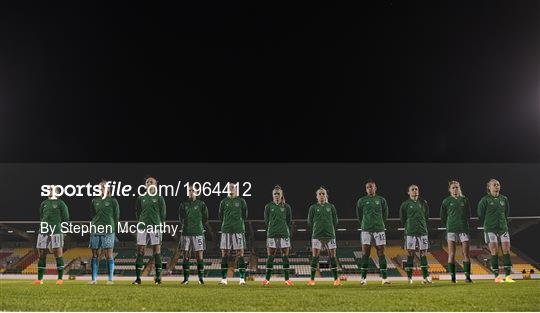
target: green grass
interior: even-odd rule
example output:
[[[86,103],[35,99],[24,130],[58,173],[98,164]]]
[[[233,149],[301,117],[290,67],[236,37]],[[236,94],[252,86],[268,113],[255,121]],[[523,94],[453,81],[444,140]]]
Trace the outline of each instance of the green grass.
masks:
[[[227,286],[220,286],[215,282],[208,282],[204,287],[193,283],[187,286],[181,286],[176,282],[165,282],[159,286],[146,282],[139,286],[132,286],[126,281],[118,281],[113,285],[106,285],[101,280],[99,285],[87,285],[86,281],[65,281],[63,286],[56,286],[53,281],[46,281],[44,285],[38,286],[31,285],[31,281],[23,280],[0,280],[0,310],[21,311],[537,311],[540,307],[540,281],[518,281],[513,284],[496,284],[491,281],[477,281],[471,285],[460,283],[452,285],[448,282],[436,282],[428,287],[415,282],[412,287],[401,281],[384,287],[375,281],[366,286],[360,286],[358,282],[345,282],[341,287],[334,287],[328,282],[318,282],[316,286],[309,287],[303,282],[296,282],[295,287],[287,287],[277,280],[267,287],[263,287],[260,282],[249,282],[247,286],[239,286],[231,280]]]

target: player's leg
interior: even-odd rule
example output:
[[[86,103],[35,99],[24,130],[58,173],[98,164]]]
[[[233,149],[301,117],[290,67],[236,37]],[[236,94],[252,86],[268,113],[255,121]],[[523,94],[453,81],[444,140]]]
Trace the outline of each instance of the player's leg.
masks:
[[[107,259],[107,265],[108,275],[107,284],[111,284],[113,283],[114,269],[115,266],[113,254],[113,248],[105,248],[104,250],[106,261]],[[112,235],[113,237],[115,236],[113,235]]]
[[[331,271],[334,279],[334,286],[336,286],[341,285],[341,281],[338,277],[337,262],[337,257],[336,253],[337,249],[334,244],[333,248],[330,241],[329,244],[327,248],[329,254]]]
[[[315,283],[315,279],[317,268],[319,263],[320,251],[322,247],[320,240],[316,239],[312,239],[312,256],[311,263],[310,280],[307,285],[314,285]]]
[[[494,274],[495,278],[495,282],[502,282],[503,278],[499,275],[499,270],[498,249],[499,249],[497,235],[494,233],[485,233],[485,239],[488,244],[491,256],[491,265],[492,273]]]
[[[192,237],[190,236],[183,236],[182,239],[182,253],[181,257],[182,257],[183,279],[182,284],[184,285],[188,284],[189,280],[190,270],[190,263],[191,251],[193,248],[193,244]]]
[[[380,272],[383,284],[389,284],[390,282],[388,281],[387,274],[387,262],[385,254],[385,247],[386,243],[385,234],[384,232],[375,233],[374,239],[375,239],[377,253],[379,262]]]
[[[60,286],[63,282],[64,263],[63,254],[63,234],[53,234],[55,235],[51,235],[51,244],[56,260],[56,265],[57,269],[58,277],[56,284]]]
[[[503,258],[505,273],[505,282],[514,282],[514,281],[511,276],[512,266],[511,258],[510,253],[510,238],[508,232],[506,232],[500,236],[501,242],[501,246],[503,254]]]
[[[283,268],[284,274],[285,284],[292,287],[293,283],[289,278],[290,272],[290,266],[289,259],[290,247],[286,247],[281,249],[282,260],[283,264]]]
[[[43,284],[43,277],[45,272],[46,266],[46,259],[48,251],[47,249],[40,249],[42,248],[38,249],[38,277],[36,281],[34,281],[34,284]]]
[[[407,257],[406,266],[406,271],[409,283],[412,284],[413,280],[412,281],[414,262],[415,250],[413,249],[407,249],[407,253],[408,253]]]
[[[56,247],[58,248],[53,248],[53,252],[55,256],[56,260],[57,274],[57,280],[56,284],[60,286],[63,282],[64,263],[63,256],[63,248],[61,247]]]
[[[144,266],[144,258],[146,245],[144,244],[140,244],[144,242],[138,240],[137,249],[137,253],[135,265],[136,279],[133,283],[134,284],[141,284],[141,276]]]
[[[163,269],[161,251],[161,244],[153,244],[152,247],[154,259],[155,271],[155,276],[154,280],[155,284],[161,284],[161,274]]]
[[[367,273],[369,268],[369,264],[371,249],[371,244],[364,244],[363,242],[362,247],[361,270],[361,284],[364,284],[363,285],[367,283]]]
[[[221,249],[221,258],[222,256],[221,265],[221,269],[222,279],[220,283],[226,285],[227,283],[227,278],[228,264],[229,250],[225,249]]]
[[[263,282],[263,285],[269,285],[269,282],[272,274],[274,263],[274,259],[276,251],[275,240],[274,238],[268,238],[268,239],[272,239],[274,242],[273,246],[267,239],[267,253],[266,272],[265,279]]]
[[[455,260],[455,256],[456,242],[457,238],[454,238],[458,235],[455,233],[449,233],[447,234],[448,256],[448,260],[447,271],[450,273],[451,277],[451,281],[452,283],[456,283],[456,275]]]
[[[424,284],[428,283],[428,284],[432,283],[431,277],[429,275],[429,267],[427,259],[427,251],[429,247],[429,242],[428,237],[427,235],[423,235],[418,237],[417,236],[420,259],[421,268],[423,277],[423,282]]]
[[[92,248],[91,270],[91,279],[90,284],[95,284],[97,283],[97,279],[98,265],[99,261],[100,249],[94,248]]]
[[[237,258],[237,266],[240,278],[239,283],[239,284],[243,285],[245,284],[246,272],[246,265],[244,257],[244,249],[242,248],[235,250],[235,251]]]
[[[472,280],[470,276],[471,272],[470,250],[470,247],[468,235],[462,233],[461,238],[462,246],[463,264],[463,268],[465,276],[465,282],[470,283],[472,283]]]
[[[204,250],[202,249],[203,250],[195,251],[195,255],[197,263],[197,272],[198,276],[199,284],[204,284],[204,261],[203,256]]]

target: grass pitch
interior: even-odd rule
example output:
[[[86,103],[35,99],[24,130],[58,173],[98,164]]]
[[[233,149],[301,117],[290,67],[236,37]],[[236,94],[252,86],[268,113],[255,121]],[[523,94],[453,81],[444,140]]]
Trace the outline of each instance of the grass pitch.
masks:
[[[491,281],[477,281],[470,285],[460,282],[455,285],[445,281],[436,281],[432,286],[425,286],[417,282],[411,286],[403,282],[395,282],[391,285],[383,286],[376,282],[371,282],[366,286],[360,286],[358,282],[345,282],[339,287],[332,286],[330,282],[318,282],[316,286],[307,286],[305,282],[296,282],[294,287],[286,287],[281,280],[272,281],[272,285],[264,287],[260,282],[250,282],[245,286],[238,286],[235,281],[230,281],[228,286],[220,286],[215,282],[208,282],[203,286],[198,286],[194,280],[187,286],[182,286],[177,282],[166,281],[160,287],[144,281],[141,286],[133,286],[127,281],[118,281],[113,285],[107,285],[101,280],[98,285],[88,285],[86,281],[65,281],[62,286],[56,286],[53,281],[46,281],[44,285],[33,286],[29,280],[0,280],[0,310],[15,311],[538,311],[540,307],[540,280],[518,281],[513,284],[496,284]]]

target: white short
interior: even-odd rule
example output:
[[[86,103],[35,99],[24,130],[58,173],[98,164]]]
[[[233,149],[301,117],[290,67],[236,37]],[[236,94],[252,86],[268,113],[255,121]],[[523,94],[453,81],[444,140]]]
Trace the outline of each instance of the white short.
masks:
[[[185,236],[181,236],[180,241],[180,249],[184,251],[201,251],[205,250],[205,239],[204,235],[199,235],[191,236],[187,235]]]
[[[386,239],[385,232],[372,232],[362,231],[361,234],[361,241],[363,245],[371,245],[374,241],[376,246],[385,245],[386,245]]]
[[[325,248],[329,250],[330,249],[336,249],[337,247],[336,239],[334,238],[330,239],[312,239],[312,248],[315,249],[321,250]]]
[[[38,234],[36,246],[37,249],[62,248],[64,244],[64,235],[62,234],[55,234],[51,235],[43,234]]]
[[[460,233],[448,232],[447,235],[447,239],[448,241],[459,242],[466,242],[470,240],[468,233]]]
[[[498,243],[498,241],[503,242],[510,242],[510,237],[508,232],[500,233],[502,234],[491,232],[485,232],[484,234],[484,238],[486,243]]]
[[[222,233],[221,235],[220,248],[222,250],[237,250],[246,249],[245,236],[243,233]]]
[[[404,247],[408,250],[414,250],[418,247],[419,250],[427,250],[429,247],[429,242],[428,237],[427,235],[423,235],[421,236],[406,236],[406,247]]]
[[[138,231],[137,234],[137,245],[157,245],[161,244],[162,240],[162,235],[160,232],[156,232]]]
[[[267,238],[267,240],[266,244],[267,248],[281,249],[286,248],[290,248],[291,244],[290,243],[290,239],[288,238]]]

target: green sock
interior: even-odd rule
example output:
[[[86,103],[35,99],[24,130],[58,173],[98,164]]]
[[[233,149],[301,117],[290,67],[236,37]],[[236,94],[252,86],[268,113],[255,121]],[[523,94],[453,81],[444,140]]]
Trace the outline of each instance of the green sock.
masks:
[[[428,264],[427,257],[424,255],[420,257],[421,267],[423,278],[427,278],[429,275],[428,268]]]
[[[457,279],[456,278],[456,272],[455,263],[448,263],[447,268],[449,273],[450,273],[452,281],[453,280]],[[465,265],[465,262],[464,263]]]
[[[160,279],[161,278],[162,266],[162,258],[160,253],[156,253],[155,255],[154,253],[155,267],[155,277],[156,279]]]
[[[274,262],[273,264],[274,258],[274,256],[268,256],[266,266],[266,276],[265,278],[266,280],[270,280],[272,274],[273,268]]]
[[[369,266],[369,262],[370,258],[368,253],[367,253],[363,255],[361,261],[361,278],[364,279],[367,277],[367,273]]]
[[[387,262],[385,256],[386,255],[383,255],[379,256],[379,264],[381,275],[382,278],[385,279],[387,278]]]
[[[410,279],[412,279],[413,273],[414,259],[414,255],[409,255],[407,256],[406,267],[407,277]]]
[[[337,261],[335,257],[331,257],[330,260],[331,270],[334,280],[338,280]]]
[[[144,265],[144,259],[143,261],[144,255],[139,253],[138,252],[135,265],[136,269],[136,279],[139,280],[140,280],[141,275]]]
[[[282,257],[283,265],[284,277],[286,281],[289,280],[289,274],[290,266],[288,256],[284,256]]]
[[[228,258],[226,257],[222,257],[221,268],[222,278],[225,279],[227,278],[228,262]]]
[[[246,270],[246,266],[245,261],[243,256],[242,256],[238,258],[237,266],[239,271],[239,274],[241,279],[245,279]]]
[[[183,261],[182,266],[183,264],[183,273],[184,279],[185,281],[189,280],[190,268],[189,269],[190,265],[189,259],[184,258]]]
[[[498,255],[492,255],[491,258],[491,262],[492,272],[496,278],[499,274],[499,264]]]
[[[60,281],[63,277],[64,267],[64,262],[63,257],[57,257],[56,260],[57,270],[58,274],[58,278]]]
[[[470,279],[471,262],[469,261],[464,261],[463,263],[463,267],[464,273],[466,277],[466,278]]]
[[[44,257],[40,257],[38,261],[38,280],[43,280],[43,278],[46,266],[46,256],[42,256]]]
[[[505,275],[507,276],[511,275],[512,264],[510,254],[504,254],[503,257],[504,267],[505,271]]]
[[[202,260],[198,260],[197,263],[197,268],[198,276],[199,280],[202,280],[204,276],[204,261]]]
[[[315,275],[317,270],[317,268],[319,261],[319,257],[312,257],[311,264],[311,280],[313,280],[315,279]]]

